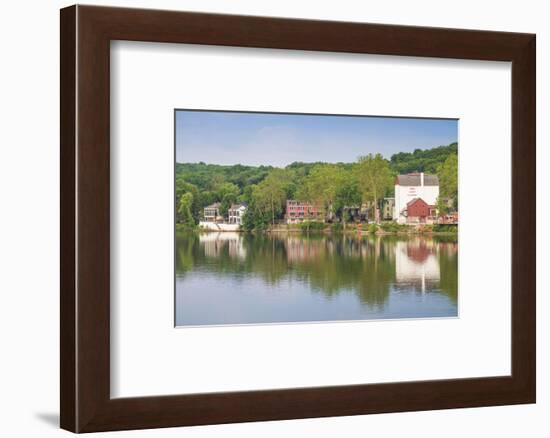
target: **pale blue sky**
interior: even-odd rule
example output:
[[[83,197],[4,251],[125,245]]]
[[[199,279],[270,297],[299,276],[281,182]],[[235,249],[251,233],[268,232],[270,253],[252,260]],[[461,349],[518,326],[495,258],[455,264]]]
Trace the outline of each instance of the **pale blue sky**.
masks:
[[[307,115],[268,113],[251,113],[179,110],[176,114],[176,162],[202,162],[214,164],[270,165],[283,167],[295,161],[308,162],[354,162],[358,156],[380,152],[386,159],[396,152],[410,152],[417,148],[426,149],[455,142],[458,138],[458,121],[454,119],[429,119],[382,117]]]

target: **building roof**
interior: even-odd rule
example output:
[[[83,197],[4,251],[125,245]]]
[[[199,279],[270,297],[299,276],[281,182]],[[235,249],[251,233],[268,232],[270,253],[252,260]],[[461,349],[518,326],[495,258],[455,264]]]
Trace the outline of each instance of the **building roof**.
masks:
[[[245,203],[240,203],[238,204],[232,204],[230,207],[231,210],[236,210],[240,208],[247,208],[247,204]]]
[[[406,203],[407,207],[408,207],[418,202],[421,202],[427,205],[428,205],[422,198],[418,197],[411,199],[407,204]]]
[[[306,205],[311,206],[312,204],[312,203],[308,201],[304,201],[296,200],[287,199],[287,204],[298,205]]]
[[[220,202],[216,202],[210,205],[205,207],[205,209],[208,208],[208,209],[213,208],[220,208],[221,204]]]
[[[396,178],[396,185],[405,186],[421,186],[421,173],[409,173],[411,174],[398,175]],[[424,174],[424,186],[439,186],[439,181],[437,176],[429,174]]]

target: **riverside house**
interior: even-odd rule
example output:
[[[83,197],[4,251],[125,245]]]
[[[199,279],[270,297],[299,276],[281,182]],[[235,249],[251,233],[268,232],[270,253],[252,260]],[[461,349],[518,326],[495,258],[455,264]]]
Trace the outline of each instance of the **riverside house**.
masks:
[[[388,198],[384,198],[382,210],[382,219],[385,220],[390,220],[394,217],[393,216],[395,205],[395,198],[389,197]]]
[[[428,223],[431,221],[430,217],[435,215],[435,207],[439,193],[439,181],[437,176],[417,172],[403,175],[397,175],[395,183],[395,196],[393,214],[393,219],[402,224],[409,223]]]
[[[204,208],[204,218],[206,222],[212,222],[214,223],[219,222],[223,222],[223,218],[220,214],[220,209],[221,203],[217,202],[216,202]]]
[[[239,204],[232,204],[230,208],[228,210],[228,222],[231,224],[235,224],[242,225],[242,221],[243,217],[246,212],[247,208],[247,204],[243,203]]]
[[[406,222],[409,224],[428,224],[436,222],[437,218],[437,213],[436,206],[427,204],[422,198],[415,198],[408,202],[406,209],[404,213],[406,217]]]
[[[323,220],[322,214],[316,206],[308,202],[304,202],[293,200],[287,200],[286,205],[286,209],[285,220],[287,224],[294,224],[301,223],[307,220],[314,221],[319,220]]]

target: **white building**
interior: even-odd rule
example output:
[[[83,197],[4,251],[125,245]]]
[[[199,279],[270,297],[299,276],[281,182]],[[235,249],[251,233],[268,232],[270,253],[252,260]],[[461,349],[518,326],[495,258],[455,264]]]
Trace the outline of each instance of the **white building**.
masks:
[[[395,184],[395,202],[393,214],[393,219],[402,224],[406,223],[407,219],[406,214],[407,204],[415,198],[420,198],[425,201],[428,205],[436,205],[439,194],[439,181],[436,175],[423,174],[425,173],[413,173],[397,176]]]
[[[204,216],[205,222],[210,222],[214,223],[223,221],[223,217],[220,214],[220,209],[221,203],[217,202],[215,203],[210,205],[204,208]]]
[[[246,212],[247,208],[246,204],[234,204],[228,209],[228,213],[229,223],[231,224],[235,224],[242,225],[242,221],[243,217]]]

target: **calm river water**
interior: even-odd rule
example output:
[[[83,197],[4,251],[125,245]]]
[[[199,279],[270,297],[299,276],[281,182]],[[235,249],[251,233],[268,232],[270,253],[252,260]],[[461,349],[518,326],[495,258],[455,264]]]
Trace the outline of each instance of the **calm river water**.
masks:
[[[458,244],[456,238],[444,236],[424,237],[354,237],[338,235],[311,235],[219,233],[197,234],[177,234],[176,243],[176,325],[258,324],[270,323],[439,317],[457,317],[457,276]]]

